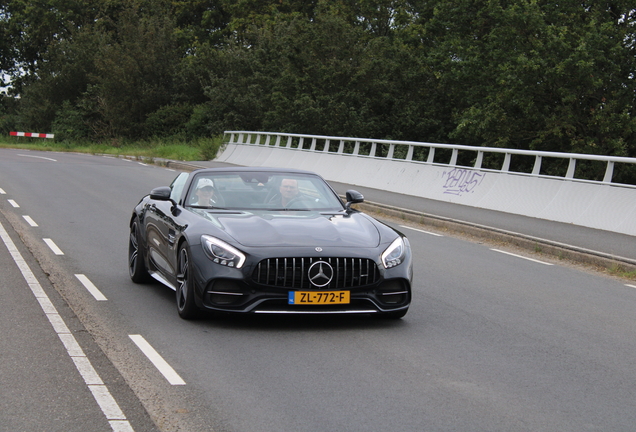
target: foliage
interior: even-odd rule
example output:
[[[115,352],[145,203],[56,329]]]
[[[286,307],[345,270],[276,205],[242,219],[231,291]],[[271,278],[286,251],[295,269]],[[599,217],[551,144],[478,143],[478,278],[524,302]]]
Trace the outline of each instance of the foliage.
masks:
[[[157,138],[185,140],[198,149],[200,138],[218,135],[227,129],[260,130],[425,141],[636,157],[636,9],[631,1],[463,0],[216,0],[97,0],[89,3],[72,0],[6,0],[0,3],[0,70],[11,81],[13,98],[0,99],[0,128],[55,131],[61,139],[83,139],[111,143]]]

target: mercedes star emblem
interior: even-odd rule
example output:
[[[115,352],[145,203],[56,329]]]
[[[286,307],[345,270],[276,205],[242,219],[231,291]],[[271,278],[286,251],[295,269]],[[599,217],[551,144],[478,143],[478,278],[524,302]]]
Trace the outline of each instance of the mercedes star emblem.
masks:
[[[308,274],[309,279],[312,284],[317,287],[323,287],[329,284],[333,277],[333,268],[328,262],[322,261],[315,262],[309,267]]]

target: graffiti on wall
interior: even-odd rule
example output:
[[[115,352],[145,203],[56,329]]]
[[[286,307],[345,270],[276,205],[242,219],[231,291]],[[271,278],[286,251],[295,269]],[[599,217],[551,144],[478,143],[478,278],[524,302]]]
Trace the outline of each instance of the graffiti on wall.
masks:
[[[475,189],[483,180],[487,174],[467,169],[454,168],[453,170],[443,173],[443,177],[446,177],[446,181],[443,186],[444,194],[450,194],[460,196],[469,193],[473,193]]]

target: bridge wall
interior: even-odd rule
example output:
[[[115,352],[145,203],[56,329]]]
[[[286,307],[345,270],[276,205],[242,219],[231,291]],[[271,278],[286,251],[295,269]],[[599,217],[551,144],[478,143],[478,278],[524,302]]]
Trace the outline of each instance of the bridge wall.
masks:
[[[568,179],[540,177],[511,173],[485,171],[465,167],[428,164],[405,161],[359,157],[343,154],[306,151],[291,148],[229,143],[217,160],[247,166],[265,166],[304,169],[316,172],[328,180],[373,188],[426,198],[578,225],[636,236],[636,189],[607,184],[593,183]]]

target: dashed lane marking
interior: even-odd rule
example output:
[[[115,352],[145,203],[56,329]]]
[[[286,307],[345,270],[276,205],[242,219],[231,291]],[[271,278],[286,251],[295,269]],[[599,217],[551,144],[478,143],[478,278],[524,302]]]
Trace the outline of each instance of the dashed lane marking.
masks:
[[[75,274],[76,278],[80,281],[93,297],[98,301],[106,301],[107,299],[101,292],[85,275],[81,274]]]
[[[64,255],[64,252],[49,238],[44,238],[43,240],[47,245],[52,250],[55,255]]]
[[[31,217],[27,215],[23,215],[23,217],[26,221],[31,227],[38,227],[38,225]]]
[[[129,335],[130,338],[159,371],[168,381],[171,385],[185,385],[185,382],[177,373],[160,355],[141,335]]]

